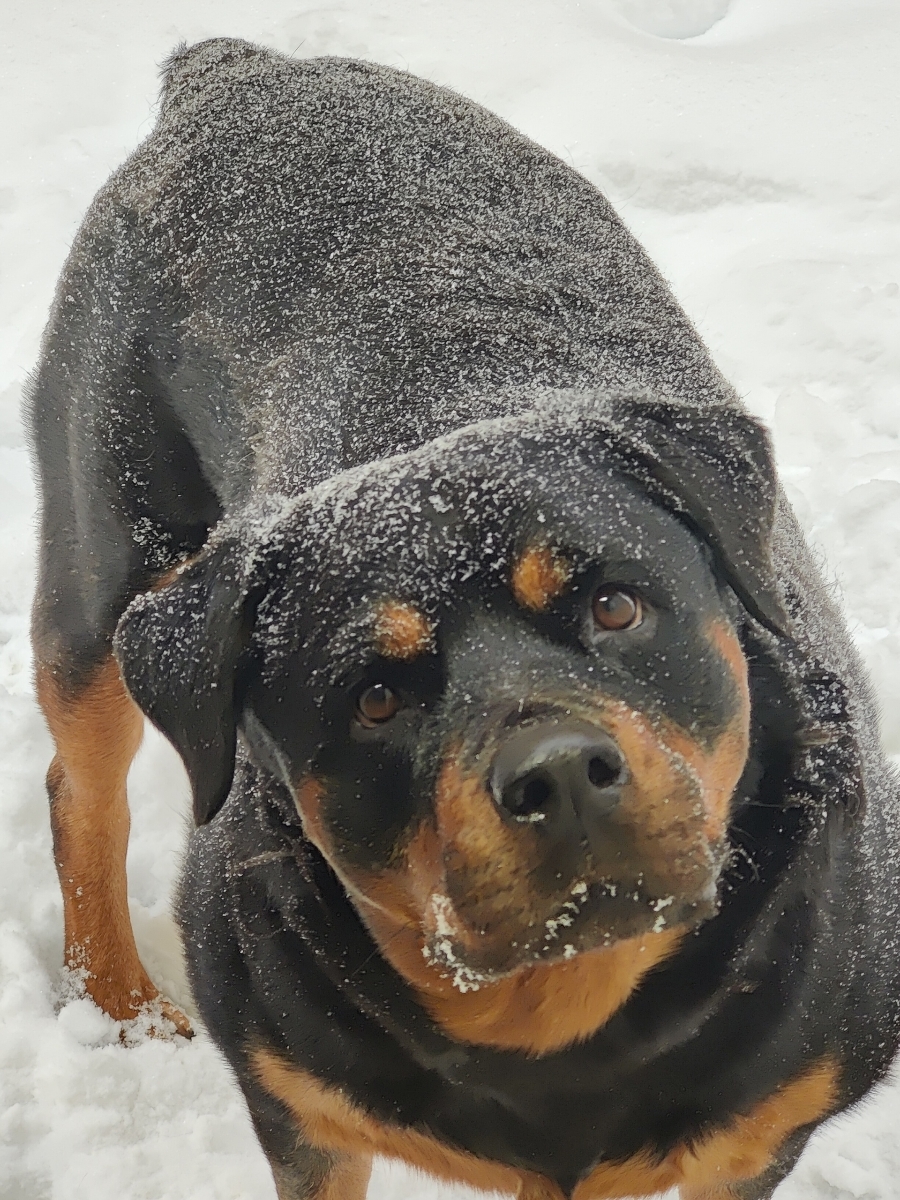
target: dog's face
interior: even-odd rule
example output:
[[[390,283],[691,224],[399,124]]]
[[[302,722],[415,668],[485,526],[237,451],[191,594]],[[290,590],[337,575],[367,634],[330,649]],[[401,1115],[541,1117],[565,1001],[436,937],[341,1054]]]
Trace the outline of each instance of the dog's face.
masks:
[[[690,926],[715,912],[717,882],[725,855],[730,801],[747,759],[750,713],[746,665],[735,628],[743,615],[716,551],[631,474],[568,432],[522,433],[498,427],[366,469],[305,499],[269,533],[256,593],[238,714],[252,752],[279,775],[293,795],[305,832],[327,858],[386,953],[398,929],[413,931],[423,959],[465,989],[538,961],[552,961],[653,931]],[[206,587],[206,610],[217,607]]]
[[[272,679],[253,685],[248,695],[250,741],[263,728],[275,745],[308,835],[326,856],[375,928],[386,915],[420,929],[426,956],[472,982],[538,959],[553,959],[671,924],[691,923],[712,912],[731,795],[745,763],[749,718],[745,663],[732,625],[733,609],[714,577],[710,557],[688,531],[621,477],[609,476],[583,506],[564,503],[561,493],[583,481],[558,478],[556,461],[536,459],[536,473],[495,482],[476,521],[461,514],[478,481],[464,476],[433,499],[416,534],[433,564],[445,557],[444,587],[405,585],[395,546],[376,538],[349,570],[336,566],[327,622],[317,624]],[[297,602],[310,581],[304,569],[260,613],[279,627],[302,618]],[[437,547],[459,520],[452,556]],[[449,580],[460,561],[468,578]]]

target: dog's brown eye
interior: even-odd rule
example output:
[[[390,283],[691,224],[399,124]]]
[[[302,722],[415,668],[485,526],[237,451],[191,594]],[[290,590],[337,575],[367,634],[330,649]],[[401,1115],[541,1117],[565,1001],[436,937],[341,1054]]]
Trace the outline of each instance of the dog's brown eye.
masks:
[[[380,682],[368,687],[362,692],[357,701],[357,712],[359,719],[363,725],[370,727],[383,723],[391,719],[402,706],[399,697],[388,687]]]
[[[612,631],[621,631],[634,628],[641,624],[643,616],[642,604],[639,598],[629,591],[613,586],[604,586],[599,589],[593,600],[593,615],[596,625],[603,630]]]

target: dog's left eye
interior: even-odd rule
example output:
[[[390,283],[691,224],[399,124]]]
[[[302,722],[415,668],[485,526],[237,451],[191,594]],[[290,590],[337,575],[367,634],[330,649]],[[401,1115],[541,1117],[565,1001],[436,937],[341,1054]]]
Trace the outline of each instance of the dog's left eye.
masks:
[[[357,717],[363,725],[370,728],[390,720],[399,710],[403,706],[400,698],[386,685],[382,683],[375,683],[366,688],[359,696],[357,700]]]

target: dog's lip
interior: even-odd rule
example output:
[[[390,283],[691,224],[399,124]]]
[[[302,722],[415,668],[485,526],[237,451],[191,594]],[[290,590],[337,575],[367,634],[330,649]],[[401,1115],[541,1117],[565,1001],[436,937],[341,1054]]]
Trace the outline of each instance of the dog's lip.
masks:
[[[568,899],[562,902],[554,914],[546,918],[543,924],[542,946],[549,953],[558,942],[564,947],[573,937],[579,941],[594,923],[603,920],[607,926],[592,944],[579,947],[576,954],[610,946],[634,936],[636,932],[659,932],[673,924],[681,924],[686,915],[705,903],[708,887],[698,896],[679,896],[673,893],[657,897],[645,892],[640,883],[623,883],[605,879],[591,882],[580,881],[573,886]],[[636,930],[627,926],[646,924],[646,929]],[[618,923],[624,926],[620,934],[615,927]],[[536,949],[533,942],[525,948]]]
[[[425,939],[424,955],[436,968],[447,970],[461,989],[472,988],[513,975],[532,966],[570,961],[582,955],[610,948],[621,942],[678,927],[689,928],[715,914],[718,879],[714,877],[697,895],[679,897],[674,894],[658,897],[642,892],[640,885],[618,883],[606,880],[578,880],[572,885],[568,896],[542,924],[531,929],[523,928],[521,938],[506,940],[507,955],[495,954],[499,947],[495,943],[489,966],[446,928]],[[593,924],[605,917],[604,927],[591,929]],[[611,920],[613,912],[619,915],[619,921]],[[488,931],[481,931],[481,938],[486,938]]]

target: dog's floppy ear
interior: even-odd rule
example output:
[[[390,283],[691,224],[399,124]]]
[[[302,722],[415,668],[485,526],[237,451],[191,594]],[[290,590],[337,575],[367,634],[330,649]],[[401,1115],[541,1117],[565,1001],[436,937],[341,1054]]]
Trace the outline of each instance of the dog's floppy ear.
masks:
[[[714,551],[720,571],[752,616],[774,631],[785,632],[788,623],[777,585],[771,554],[771,543],[778,491],[771,444],[763,426],[735,405],[709,403],[700,404],[644,398],[613,401],[617,439],[631,472],[639,476],[651,492],[697,531]]]
[[[122,615],[114,639],[114,652],[126,685],[139,707],[173,744],[184,762],[192,787],[195,822],[200,826],[210,820],[224,803],[233,781],[236,745],[237,709],[236,687],[240,661],[249,641],[252,606],[237,544],[230,540],[206,549],[165,585],[137,597]]]

